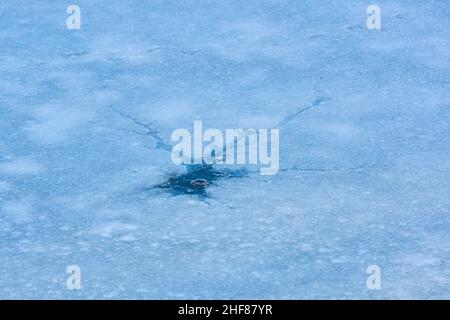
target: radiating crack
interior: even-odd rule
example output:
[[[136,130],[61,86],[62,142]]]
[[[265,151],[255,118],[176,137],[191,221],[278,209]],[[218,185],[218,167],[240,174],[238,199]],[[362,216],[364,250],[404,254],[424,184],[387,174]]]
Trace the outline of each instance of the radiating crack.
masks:
[[[152,189],[163,189],[174,195],[196,195],[204,200],[208,197],[207,188],[216,184],[217,180],[222,179],[248,177],[250,171],[244,168],[235,170],[229,169],[217,169],[214,164],[210,165],[204,164],[199,165],[195,164],[185,164],[186,173],[180,174],[171,174],[166,181],[153,187]],[[165,143],[159,134],[154,122],[144,122],[135,117],[115,109],[113,110],[122,117],[127,119],[145,130],[143,132],[126,129],[121,129],[126,131],[141,135],[150,136],[156,141],[156,148],[170,152],[172,148],[169,144]],[[285,116],[279,123],[272,127],[272,129],[281,127],[289,123],[303,113],[317,106],[330,99],[319,95],[311,104]],[[282,169],[281,171],[297,170],[304,171],[317,171],[324,172],[337,170],[314,168],[301,168],[294,166],[287,169]],[[221,153],[216,156],[217,160],[221,159],[229,146],[226,146]],[[351,168],[351,170],[355,170],[359,168]],[[225,204],[229,207],[232,208],[229,204]]]
[[[134,131],[130,131],[138,134],[145,135],[152,137],[156,142],[156,148],[159,149],[165,150],[169,152],[170,152],[172,148],[169,144],[165,143],[163,139],[160,137],[159,132],[155,126],[154,127],[155,122],[146,123],[132,116],[115,109],[112,110],[121,116],[133,122],[134,124],[143,128],[147,131],[141,133]]]
[[[303,113],[313,108],[318,106],[324,102],[330,100],[330,99],[326,97],[320,96],[315,99],[311,104],[305,107],[299,109],[294,112],[289,114],[282,119],[278,124],[272,127],[273,128],[278,128],[287,124],[296,118]]]
[[[292,113],[291,113],[286,116],[278,123],[270,128],[271,129],[278,129],[283,126],[287,124],[296,118],[303,113],[313,108],[317,107],[324,102],[330,100],[330,98],[322,96],[318,96],[310,105],[301,108]],[[215,157],[216,162],[220,162],[224,161],[224,159],[227,148],[231,148],[234,144],[234,140],[233,143],[228,145],[224,147],[222,152],[218,152],[218,153]],[[237,140],[238,142],[242,139],[245,139],[245,136]]]
[[[358,171],[366,169],[370,169],[383,167],[387,167],[389,165],[377,165],[373,164],[371,165],[367,164],[364,164],[353,167],[345,167],[323,168],[311,168],[303,167],[303,168],[297,165],[295,165],[289,168],[280,169],[280,171],[284,172],[289,171],[295,171],[316,172],[347,172]]]
[[[214,165],[200,164],[185,164],[186,173],[182,174],[172,174],[165,182],[155,186],[153,188],[165,189],[174,195],[196,195],[204,199],[208,196],[206,191],[209,186],[214,185],[218,179],[244,177],[248,175],[248,171],[245,169],[230,170],[232,169],[217,169]],[[144,132],[126,129],[119,129],[141,135],[151,136],[157,143],[157,149],[161,149],[170,152],[172,147],[164,142],[164,141],[159,135],[159,131],[154,127],[154,122],[146,123],[132,116],[115,109],[112,109],[119,115],[131,121],[136,125],[145,129]]]

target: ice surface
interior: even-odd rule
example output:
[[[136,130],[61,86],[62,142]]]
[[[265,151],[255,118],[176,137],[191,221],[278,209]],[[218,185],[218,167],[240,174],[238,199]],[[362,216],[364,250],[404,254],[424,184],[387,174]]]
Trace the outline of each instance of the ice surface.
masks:
[[[372,3],[361,1],[274,1],[137,1],[76,1],[82,13],[81,30],[66,30],[67,2],[6,0],[0,6],[0,298],[144,298],[161,299],[232,298],[249,299],[372,298],[450,298],[450,5],[448,1],[376,1],[382,11],[382,30],[366,29],[366,7]],[[202,192],[184,192],[185,169],[172,164],[168,150],[172,130],[179,128],[191,129],[196,118],[210,128],[280,128],[280,173],[266,178],[250,167],[235,176],[216,172],[217,178]],[[66,289],[66,267],[78,264],[82,273],[82,290]],[[382,290],[368,290],[366,268],[376,263],[382,270]],[[179,189],[157,187],[173,180]]]

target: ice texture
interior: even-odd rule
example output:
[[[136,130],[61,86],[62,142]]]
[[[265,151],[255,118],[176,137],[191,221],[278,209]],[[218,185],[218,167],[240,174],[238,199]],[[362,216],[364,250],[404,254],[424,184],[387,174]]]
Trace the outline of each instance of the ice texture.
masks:
[[[72,1],[81,8],[81,30],[66,29],[68,1],[1,0],[0,11],[0,299],[111,299],[428,299],[450,299],[450,1],[380,0],[382,30],[366,29],[367,8],[373,1],[261,0],[212,1],[146,0]],[[210,168],[211,183],[202,190],[187,191],[184,180],[203,176],[170,160],[171,132],[179,127],[192,130],[193,120],[201,120],[207,128],[280,128],[280,172],[273,176],[262,176],[251,166]],[[368,290],[366,268],[372,264],[381,267],[382,290]],[[81,290],[67,290],[68,265],[81,267]]]

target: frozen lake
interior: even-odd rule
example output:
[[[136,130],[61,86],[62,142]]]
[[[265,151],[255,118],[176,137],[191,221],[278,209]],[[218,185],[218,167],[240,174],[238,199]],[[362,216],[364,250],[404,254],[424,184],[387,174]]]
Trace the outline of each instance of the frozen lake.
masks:
[[[366,28],[368,1],[261,0],[229,1],[86,1],[73,1],[81,10],[81,30],[67,30],[67,2],[3,0],[0,9],[0,299],[71,299],[75,298],[120,299],[411,299],[450,298],[450,3],[444,0],[414,1],[376,1],[381,10],[381,31]],[[192,130],[195,119],[208,128],[280,128],[280,158],[278,174],[266,176],[250,165],[203,168],[196,172],[174,164],[170,158],[171,134],[177,127]],[[68,290],[66,267],[77,264],[81,271],[81,290]],[[382,289],[368,290],[366,268],[371,265],[380,266]],[[209,185],[191,190],[185,183],[195,179],[206,179]]]

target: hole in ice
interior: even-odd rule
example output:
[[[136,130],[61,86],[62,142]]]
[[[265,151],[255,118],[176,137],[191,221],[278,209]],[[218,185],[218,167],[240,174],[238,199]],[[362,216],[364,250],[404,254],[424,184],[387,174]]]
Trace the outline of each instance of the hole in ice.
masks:
[[[181,195],[185,194],[197,195],[203,197],[207,197],[206,189],[210,186],[215,184],[216,181],[220,179],[244,177],[248,175],[247,169],[239,169],[235,170],[227,169],[217,169],[212,165],[186,165],[186,173],[180,174],[173,174],[163,183],[156,186],[156,187],[164,189],[175,195]]]

